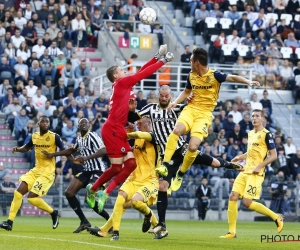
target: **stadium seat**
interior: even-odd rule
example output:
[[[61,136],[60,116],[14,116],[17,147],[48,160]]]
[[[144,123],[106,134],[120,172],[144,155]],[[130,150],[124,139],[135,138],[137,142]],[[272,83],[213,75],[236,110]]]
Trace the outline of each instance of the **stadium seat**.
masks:
[[[219,199],[217,198],[212,198],[214,199],[210,199],[209,208],[210,209],[214,211],[218,211],[219,207]]]
[[[216,18],[212,17],[207,17],[205,20],[205,22],[207,26],[208,29],[214,29],[217,23],[218,23]]]
[[[221,26],[221,30],[224,31],[226,36],[232,33],[232,20],[228,18],[221,18],[219,22],[219,23]]]
[[[176,198],[169,197],[168,200],[168,209],[171,210],[177,210],[178,208],[176,205]]]
[[[205,24],[206,26],[203,32],[203,37],[205,41],[205,43],[209,42],[211,34],[212,35],[219,35],[219,32],[220,30],[218,26],[219,26],[217,19],[213,17],[209,17],[205,19]]]
[[[246,57],[247,55],[248,50],[249,52],[249,47],[246,45],[241,45],[241,44],[237,46],[237,49],[236,49],[239,55],[239,56]]]
[[[210,60],[210,63],[213,63],[213,60],[215,57],[219,59],[219,54],[216,55],[215,51],[216,53],[216,51],[213,45],[215,41],[218,37],[218,35],[211,35],[210,40],[210,42],[208,43],[210,43],[208,51]]]
[[[261,197],[261,199],[267,200],[271,200],[272,196],[269,192],[269,187],[263,187]]]
[[[228,18],[228,15],[229,11],[224,11],[223,16],[224,18]]]
[[[213,44],[215,41],[218,37],[218,35],[212,35],[210,38],[210,40]]]
[[[300,48],[296,48],[295,53],[296,56],[299,61],[300,59]]]
[[[224,56],[228,56],[232,55],[233,50],[234,52],[235,46],[233,45],[227,44],[223,44],[221,48],[224,53]]]
[[[299,21],[300,15],[298,13],[296,16],[295,14],[294,21]]]
[[[266,19],[268,23],[272,17],[273,18],[275,23],[278,21],[278,14],[274,13],[269,13],[266,15]]]
[[[191,210],[192,208],[190,207],[189,200],[188,198],[179,198],[177,202],[178,202],[177,205],[180,210]]]
[[[257,20],[259,13],[257,12],[252,12],[252,15],[253,19],[251,19],[250,24],[252,26],[254,21]]]
[[[185,27],[193,27],[194,21],[194,17],[185,17]]]
[[[237,0],[229,0],[230,5],[232,6],[233,5],[237,5]]]
[[[228,204],[229,200],[227,198],[225,201],[224,207],[221,209],[224,211],[228,209]]]
[[[293,19],[292,15],[290,14],[281,14],[280,20],[281,18],[281,20],[284,19],[286,20],[286,25],[290,25],[290,24]]]
[[[292,48],[288,47],[282,47],[280,50],[281,54],[282,54],[284,59],[290,59],[293,53],[293,52]]]
[[[227,44],[225,44],[221,46],[222,54],[220,61],[222,61],[219,63],[231,64],[235,63],[237,59],[237,53],[235,49],[237,48],[233,45]]]

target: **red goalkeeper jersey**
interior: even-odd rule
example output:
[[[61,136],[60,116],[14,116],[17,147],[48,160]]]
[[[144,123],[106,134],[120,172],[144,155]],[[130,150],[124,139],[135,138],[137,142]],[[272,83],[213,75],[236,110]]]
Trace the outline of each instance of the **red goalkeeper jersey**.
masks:
[[[127,116],[128,118],[129,106],[129,99],[133,97],[134,94],[133,87],[136,84],[140,81],[148,77],[158,70],[159,68],[163,66],[163,62],[157,60],[153,58],[142,67],[139,72],[133,75],[127,76],[123,78],[118,79],[114,82],[109,104],[110,105],[110,109],[109,113],[108,120],[121,124],[125,126],[128,121]]]

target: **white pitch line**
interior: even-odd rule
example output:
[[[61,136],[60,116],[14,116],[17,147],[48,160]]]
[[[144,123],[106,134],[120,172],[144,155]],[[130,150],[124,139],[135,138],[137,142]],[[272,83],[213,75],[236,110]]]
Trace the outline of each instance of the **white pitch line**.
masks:
[[[75,243],[86,245],[89,245],[103,247],[119,249],[134,250],[147,250],[145,249],[129,248],[121,246],[120,247],[116,246],[101,244],[86,242],[74,240],[68,240],[53,238],[40,237],[26,236],[15,235],[7,234],[0,234],[0,236],[8,237],[6,236],[12,237],[30,239],[46,240],[51,241],[58,241],[62,242]]]

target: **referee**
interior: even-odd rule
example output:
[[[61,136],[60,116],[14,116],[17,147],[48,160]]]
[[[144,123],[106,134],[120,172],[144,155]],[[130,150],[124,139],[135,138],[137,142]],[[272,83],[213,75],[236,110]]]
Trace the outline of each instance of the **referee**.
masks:
[[[164,156],[166,147],[167,139],[173,130],[179,115],[185,105],[178,104],[176,107],[169,112],[167,109],[170,103],[172,96],[170,86],[162,85],[159,91],[159,103],[151,103],[142,108],[139,112],[135,112],[136,105],[132,102],[130,104],[130,111],[128,115],[128,121],[132,123],[144,117],[148,117],[151,119],[153,132],[161,151],[161,158]],[[187,149],[187,145],[185,141],[182,137],[179,137],[178,143],[174,154],[171,160],[167,176],[163,177],[160,177],[157,208],[159,219],[159,224],[153,229],[157,239],[162,239],[168,235],[165,222],[166,212],[168,206],[167,191],[171,183],[172,178],[175,177],[178,170],[183,161],[184,155]],[[202,164],[214,167],[221,167],[225,165],[225,161],[220,164],[220,161],[206,154],[199,153],[194,162],[194,164]],[[229,168],[231,166],[225,166]]]
[[[90,223],[85,216],[80,206],[80,203],[76,196],[80,189],[84,188],[90,183],[94,183],[99,177],[105,169],[104,163],[101,161],[100,157],[102,157],[106,154],[106,150],[104,145],[99,135],[96,133],[89,130],[90,126],[88,119],[84,118],[79,120],[78,126],[81,136],[77,137],[75,144],[70,148],[51,154],[45,151],[42,152],[49,158],[57,156],[69,156],[77,151],[80,151],[80,156],[76,157],[76,159],[83,163],[83,171],[75,176],[72,180],[70,184],[65,191],[65,195],[71,207],[77,215],[81,221],[79,227],[72,233],[79,233],[84,230],[88,227],[92,227]],[[95,206],[93,210],[107,220],[109,219],[109,215],[104,209],[100,214],[98,211],[98,206]]]

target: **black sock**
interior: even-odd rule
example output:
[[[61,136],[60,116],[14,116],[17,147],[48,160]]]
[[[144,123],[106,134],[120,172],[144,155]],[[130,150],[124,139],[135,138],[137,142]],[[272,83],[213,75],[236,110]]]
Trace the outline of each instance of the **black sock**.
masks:
[[[67,198],[68,201],[71,207],[80,219],[82,223],[84,222],[88,222],[88,221],[84,215],[82,210],[80,206],[80,203],[76,196],[72,196],[74,197]]]
[[[185,173],[183,173],[183,172],[179,170],[177,173],[179,177],[183,177]]]
[[[167,192],[165,192],[159,191],[158,193],[157,208],[159,219],[159,223],[161,223],[165,224],[166,211],[168,206],[168,201]]]
[[[199,153],[196,157],[193,163],[194,164],[200,164],[208,166],[212,166],[211,165],[213,161],[213,157],[212,157],[209,155],[205,153]]]
[[[224,166],[226,162],[225,160],[219,157],[217,159],[220,163],[220,167],[224,167]]]
[[[100,214],[98,210],[98,206],[97,201],[93,209],[97,214],[101,216],[105,219],[108,220],[110,216],[109,215],[103,208],[103,210]]]
[[[149,214],[145,215],[145,217],[150,219],[152,215],[152,214],[151,210]]]
[[[167,167],[169,167],[169,163],[165,162],[163,162],[163,165]]]

